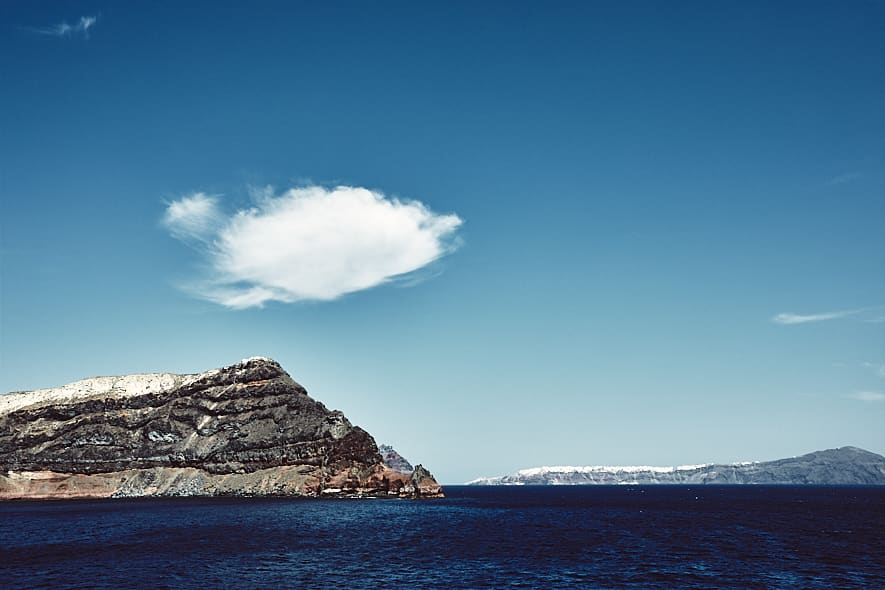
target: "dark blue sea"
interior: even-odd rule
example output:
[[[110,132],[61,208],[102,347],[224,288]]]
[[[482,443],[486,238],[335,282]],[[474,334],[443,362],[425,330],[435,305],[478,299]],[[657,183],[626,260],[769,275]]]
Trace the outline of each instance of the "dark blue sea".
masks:
[[[0,503],[0,587],[5,588],[395,588],[885,588],[885,488],[858,487],[672,486],[625,487],[478,487],[448,486],[445,500],[158,499]]]

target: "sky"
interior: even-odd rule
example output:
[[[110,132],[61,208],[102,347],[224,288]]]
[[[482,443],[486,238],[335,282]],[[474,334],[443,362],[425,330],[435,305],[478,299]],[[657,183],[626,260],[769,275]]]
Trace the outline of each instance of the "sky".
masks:
[[[669,465],[773,459],[852,444],[885,455],[885,42],[884,2],[407,2],[12,2],[0,3],[0,392],[50,387],[91,376],[151,372],[196,373],[254,356],[273,357],[317,398],[450,484],[541,465]]]

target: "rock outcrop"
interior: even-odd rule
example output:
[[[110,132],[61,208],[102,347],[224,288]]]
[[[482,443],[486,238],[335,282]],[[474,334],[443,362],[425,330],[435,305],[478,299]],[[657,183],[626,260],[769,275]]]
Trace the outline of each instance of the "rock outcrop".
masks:
[[[193,375],[157,374],[91,378],[54,389],[0,395],[0,499],[20,499],[173,496],[259,496],[270,495],[328,497],[441,497],[442,489],[421,465],[411,473],[401,473],[385,465],[373,438],[363,429],[353,426],[340,411],[331,411],[314,399],[273,360],[254,357],[224,368]]]
[[[472,480],[468,485],[602,485],[625,484],[639,485],[660,484],[697,484],[842,485],[885,485],[885,457],[854,447],[841,448],[814,452],[802,456],[766,462],[748,462],[732,464],[712,464],[665,467],[632,466],[540,467],[525,469],[510,475]]]
[[[383,463],[388,467],[399,473],[410,474],[414,471],[414,467],[390,445],[380,445],[379,448]]]

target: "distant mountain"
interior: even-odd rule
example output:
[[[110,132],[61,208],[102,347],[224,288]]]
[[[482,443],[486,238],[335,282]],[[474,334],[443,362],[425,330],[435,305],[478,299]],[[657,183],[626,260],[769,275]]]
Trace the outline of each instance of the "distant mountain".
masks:
[[[796,457],[764,462],[748,462],[729,464],[709,464],[672,467],[627,466],[539,467],[521,470],[511,475],[475,479],[467,485],[603,485],[626,484],[642,485],[653,484],[738,484],[885,485],[885,457],[856,447],[847,447],[819,451]]]

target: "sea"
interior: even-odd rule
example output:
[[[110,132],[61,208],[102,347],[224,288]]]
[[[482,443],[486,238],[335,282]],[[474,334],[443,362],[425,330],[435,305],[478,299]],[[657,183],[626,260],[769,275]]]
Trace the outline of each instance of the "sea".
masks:
[[[549,486],[493,487],[447,486],[445,500],[364,499],[202,498],[8,502],[0,504],[0,584],[2,588],[186,589],[227,588],[770,588],[885,589],[885,487],[733,486]]]

